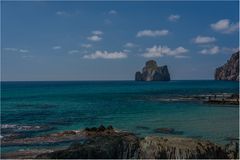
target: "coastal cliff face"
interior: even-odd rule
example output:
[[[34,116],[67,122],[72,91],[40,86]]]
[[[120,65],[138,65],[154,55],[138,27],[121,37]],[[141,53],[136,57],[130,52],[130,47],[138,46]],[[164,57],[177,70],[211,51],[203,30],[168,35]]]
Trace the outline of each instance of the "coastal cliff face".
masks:
[[[216,69],[215,74],[215,80],[224,80],[239,81],[239,51],[235,53],[231,56],[231,57],[227,62],[227,63],[220,67]]]
[[[136,72],[135,76],[135,80],[138,81],[169,81],[170,79],[170,73],[169,75],[168,69],[166,65],[162,66],[157,66],[157,65],[156,61],[152,60],[148,60],[150,61],[147,61],[145,66],[142,70],[142,74],[140,71]]]

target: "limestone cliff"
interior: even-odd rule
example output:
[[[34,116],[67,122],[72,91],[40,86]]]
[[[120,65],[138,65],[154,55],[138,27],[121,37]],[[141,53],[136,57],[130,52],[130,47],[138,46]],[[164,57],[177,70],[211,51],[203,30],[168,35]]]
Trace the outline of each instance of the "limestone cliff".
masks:
[[[136,72],[135,76],[135,80],[138,81],[169,81],[170,79],[170,73],[169,75],[168,69],[166,65],[162,66],[157,66],[157,65],[156,61],[152,60],[148,60],[150,61],[147,61],[145,66],[142,70],[142,74],[140,71]]]
[[[239,51],[235,53],[231,56],[231,57],[227,62],[227,63],[220,67],[216,69],[215,74],[215,80],[226,80],[239,81]]]

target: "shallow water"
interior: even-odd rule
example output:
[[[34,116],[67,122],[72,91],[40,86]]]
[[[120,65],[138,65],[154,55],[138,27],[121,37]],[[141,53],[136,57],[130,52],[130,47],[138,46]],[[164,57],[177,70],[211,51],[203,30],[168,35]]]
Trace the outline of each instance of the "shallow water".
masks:
[[[27,131],[27,129],[21,132],[28,136],[32,136],[65,130],[80,129],[87,127],[98,126],[101,124],[107,125],[111,124],[116,128],[133,132],[140,136],[152,135],[195,137],[210,140],[218,143],[227,143],[226,138],[230,137],[237,138],[239,131],[238,123],[239,117],[239,107],[224,105],[214,105],[204,104],[198,101],[174,101],[170,102],[162,101],[162,99],[177,98],[184,96],[201,95],[217,93],[239,93],[238,82],[214,81],[181,81],[159,82],[110,81],[84,81],[80,82],[1,82],[1,123],[4,124],[24,126],[48,126],[43,130]],[[157,128],[173,128],[183,134],[177,135],[162,134],[153,132]],[[25,148],[24,146],[20,147],[2,147],[2,152],[10,150]],[[15,130],[6,130],[2,135],[11,134],[11,132],[20,132]]]

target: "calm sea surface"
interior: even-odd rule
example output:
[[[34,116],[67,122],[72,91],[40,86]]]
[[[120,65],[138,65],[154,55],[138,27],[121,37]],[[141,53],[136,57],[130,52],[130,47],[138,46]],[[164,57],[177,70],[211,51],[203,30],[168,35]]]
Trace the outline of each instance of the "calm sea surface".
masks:
[[[50,128],[48,131],[28,133],[29,137],[50,132],[57,132],[65,130],[80,129],[87,127],[97,126],[101,124],[110,125],[117,129],[130,131],[142,136],[149,135],[172,136],[153,132],[157,128],[173,128],[183,134],[176,136],[193,137],[207,139],[219,143],[227,143],[226,138],[230,137],[234,138],[238,137],[239,129],[238,125],[239,115],[239,108],[235,106],[204,104],[198,101],[190,101],[184,102],[177,99],[180,97],[185,97],[195,95],[202,95],[216,93],[238,93],[239,89],[238,82],[214,81],[181,81],[159,82],[112,81],[74,81],[70,82],[1,82],[1,125],[37,126],[46,126]],[[2,151],[12,150],[15,147],[2,147]],[[168,102],[168,98],[175,98],[177,101]],[[3,136],[11,134],[6,132],[1,134]]]

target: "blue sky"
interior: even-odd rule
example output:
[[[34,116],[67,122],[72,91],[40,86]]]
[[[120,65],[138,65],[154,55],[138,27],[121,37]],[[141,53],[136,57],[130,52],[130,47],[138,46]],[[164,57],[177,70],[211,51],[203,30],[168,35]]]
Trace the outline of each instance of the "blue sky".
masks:
[[[238,1],[224,2],[118,2],[66,2],[1,2],[2,41],[1,46],[1,60],[2,80],[10,80],[14,81],[21,80],[133,80],[136,71],[141,70],[147,60],[152,59],[156,60],[159,65],[168,65],[172,79],[213,79],[215,68],[225,63],[232,53],[239,49],[239,19],[238,15],[239,9]]]

